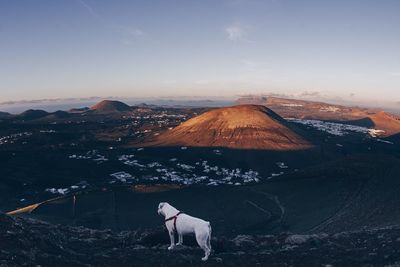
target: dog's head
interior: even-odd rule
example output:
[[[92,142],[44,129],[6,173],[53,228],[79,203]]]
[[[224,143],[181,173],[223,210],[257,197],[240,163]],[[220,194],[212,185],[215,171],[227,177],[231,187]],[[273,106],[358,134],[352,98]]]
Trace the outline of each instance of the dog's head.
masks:
[[[163,210],[167,207],[165,206],[168,206],[168,203],[164,202],[160,202],[162,203],[159,203],[158,208],[158,214],[164,216],[165,216],[165,211]]]

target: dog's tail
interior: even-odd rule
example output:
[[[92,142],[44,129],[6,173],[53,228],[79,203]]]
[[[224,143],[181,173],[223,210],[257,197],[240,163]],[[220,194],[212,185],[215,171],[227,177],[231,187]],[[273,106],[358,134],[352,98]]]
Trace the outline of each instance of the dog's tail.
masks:
[[[208,222],[209,233],[208,236],[207,241],[207,245],[211,252],[211,236],[212,230],[210,222]]]

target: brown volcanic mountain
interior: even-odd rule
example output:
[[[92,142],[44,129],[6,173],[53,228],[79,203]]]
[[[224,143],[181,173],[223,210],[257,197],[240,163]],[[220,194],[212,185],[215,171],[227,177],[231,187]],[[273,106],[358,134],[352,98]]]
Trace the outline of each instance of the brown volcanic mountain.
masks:
[[[97,113],[116,113],[130,111],[131,109],[131,107],[124,103],[119,101],[103,100],[90,108],[90,110],[91,110]]]
[[[255,104],[264,105],[286,118],[309,119],[313,119],[327,121],[334,121],[357,125],[376,129],[385,131],[380,135],[386,137],[400,132],[400,118],[392,114],[376,109],[356,107],[351,107],[340,105],[305,100],[289,99],[273,97],[263,97],[251,96],[249,97],[242,97],[236,101],[240,104]]]
[[[384,136],[388,136],[400,133],[400,119],[389,113],[382,111],[371,115],[369,115],[369,117],[372,121],[374,125],[374,128],[379,129],[381,129],[385,131]]]
[[[257,105],[240,105],[237,106],[215,109],[202,114],[185,122],[173,129],[160,135],[153,141],[147,143],[146,146],[183,146],[206,147],[221,147],[251,149],[280,150],[297,150],[310,148],[312,145],[295,132],[284,119],[266,107]]]

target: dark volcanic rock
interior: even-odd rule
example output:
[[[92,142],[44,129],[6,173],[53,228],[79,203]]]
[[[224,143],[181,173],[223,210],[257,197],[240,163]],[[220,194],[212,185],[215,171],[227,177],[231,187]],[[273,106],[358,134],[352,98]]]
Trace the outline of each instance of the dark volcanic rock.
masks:
[[[30,109],[20,114],[19,117],[23,119],[30,120],[41,118],[46,116],[50,114],[49,113],[43,110],[34,110]]]
[[[0,214],[0,266],[155,266],[201,266],[205,264],[200,260],[202,252],[194,243],[192,238],[186,238],[185,242],[190,245],[179,247],[173,251],[167,251],[168,237],[164,229],[160,228],[155,230],[114,232],[107,230],[100,231],[79,227],[71,227],[54,225],[34,220],[18,218],[13,218]],[[387,265],[396,266],[400,263],[400,228],[391,228],[333,234],[291,235],[286,233],[278,235],[242,235],[232,239],[218,237],[212,239],[213,253],[206,266],[349,266],[383,266]]]
[[[54,112],[50,114],[49,113],[49,117],[48,115],[47,118],[58,119],[67,118],[71,116],[71,114],[67,112],[63,111],[59,111],[61,110]]]
[[[74,108],[69,110],[69,113],[82,113],[87,111],[91,109],[88,107],[84,107],[82,108]]]
[[[7,118],[11,116],[11,114],[6,112],[1,112],[0,110],[0,118]]]

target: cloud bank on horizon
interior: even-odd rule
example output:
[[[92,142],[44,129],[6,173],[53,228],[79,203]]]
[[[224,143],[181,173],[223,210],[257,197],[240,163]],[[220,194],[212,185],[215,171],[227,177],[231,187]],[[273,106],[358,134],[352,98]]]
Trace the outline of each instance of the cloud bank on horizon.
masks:
[[[314,92],[311,97],[327,96],[351,100],[396,102],[400,100],[400,27],[400,2],[395,0],[379,1],[368,0],[330,1],[259,0],[183,1],[128,1],[120,2],[85,0],[59,2],[48,0],[32,1],[0,1],[0,102],[10,100],[114,95],[124,97],[185,96],[233,96],[241,94],[258,94],[274,92],[281,94],[299,95]]]

